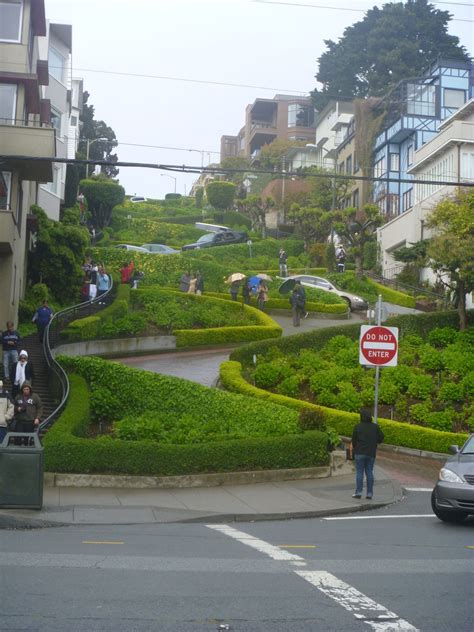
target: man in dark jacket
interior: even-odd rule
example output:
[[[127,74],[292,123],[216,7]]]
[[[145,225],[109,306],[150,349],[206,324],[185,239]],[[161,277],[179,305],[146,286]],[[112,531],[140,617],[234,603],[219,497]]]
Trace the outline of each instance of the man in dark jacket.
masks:
[[[6,322],[7,328],[2,334],[3,366],[3,377],[8,380],[10,373],[10,369],[13,364],[18,361],[18,352],[20,348],[20,334],[14,329],[14,325],[12,321]]]
[[[360,412],[360,423],[355,426],[352,437],[352,447],[354,455],[356,471],[356,489],[353,498],[361,499],[362,493],[364,472],[365,472],[367,483],[367,491],[366,498],[370,500],[373,496],[373,487],[374,483],[373,470],[376,456],[377,446],[383,441],[384,437],[383,433],[378,425],[372,422],[372,415],[370,411],[363,408]]]

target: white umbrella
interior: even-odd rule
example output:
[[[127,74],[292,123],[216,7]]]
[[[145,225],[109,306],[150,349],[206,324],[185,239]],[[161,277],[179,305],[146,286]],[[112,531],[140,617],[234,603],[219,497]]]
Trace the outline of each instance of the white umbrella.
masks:
[[[246,275],[241,273],[234,273],[230,275],[225,282],[225,283],[230,284],[237,281],[240,281],[246,278]]]
[[[258,278],[269,282],[273,280],[272,277],[267,274],[263,273],[260,273],[256,275]]]

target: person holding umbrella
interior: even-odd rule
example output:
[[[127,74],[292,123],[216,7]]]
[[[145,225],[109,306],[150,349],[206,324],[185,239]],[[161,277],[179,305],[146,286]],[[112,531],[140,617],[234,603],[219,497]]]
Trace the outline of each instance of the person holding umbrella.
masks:
[[[240,285],[240,282],[246,278],[246,275],[239,273],[233,273],[226,279],[225,283],[230,285],[230,293],[232,300],[237,301],[237,298]]]
[[[263,311],[264,309],[265,303],[268,299],[268,287],[263,279],[260,280],[257,290],[257,304],[259,309]]]
[[[293,324],[295,327],[300,326],[300,318],[302,317],[307,318],[309,314],[307,313],[305,308],[306,302],[306,294],[304,289],[299,281],[296,281],[293,287],[292,293],[290,297],[290,302],[292,309],[293,320]]]

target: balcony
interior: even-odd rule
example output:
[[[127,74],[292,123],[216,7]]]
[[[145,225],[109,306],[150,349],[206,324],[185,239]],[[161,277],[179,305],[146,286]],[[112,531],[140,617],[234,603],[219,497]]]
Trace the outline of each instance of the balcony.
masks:
[[[19,174],[20,179],[41,182],[51,182],[53,177],[52,162],[56,155],[55,130],[51,127],[45,127],[20,124],[7,124],[3,118],[0,122],[0,145],[2,154],[5,158],[2,165],[2,171],[13,171]],[[34,158],[45,157],[51,160],[35,161]],[[28,160],[15,160],[15,157],[22,157],[27,156]]]
[[[12,210],[0,209],[0,255],[11,255],[13,252],[13,246],[15,234],[14,233],[15,227]]]

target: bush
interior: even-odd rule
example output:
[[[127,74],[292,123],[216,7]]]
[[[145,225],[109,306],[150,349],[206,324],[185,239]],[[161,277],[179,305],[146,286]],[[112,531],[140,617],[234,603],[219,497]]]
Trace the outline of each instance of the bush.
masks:
[[[433,387],[432,379],[429,375],[420,374],[416,375],[413,375],[412,379],[407,391],[410,396],[420,399],[426,399],[430,397]]]
[[[453,382],[446,382],[442,384],[438,392],[437,397],[440,401],[448,403],[452,403],[462,401],[463,397],[463,390],[461,384]]]
[[[206,187],[206,195],[209,203],[215,208],[221,210],[229,209],[232,205],[236,192],[237,186],[232,182],[214,181],[209,183]]]
[[[309,430],[315,430],[326,431],[326,425],[323,411],[319,409],[302,409],[299,413],[299,418],[298,420],[299,426],[303,432]]]
[[[439,412],[431,412],[426,415],[426,424],[431,428],[441,431],[446,431],[448,432],[452,430],[453,422],[453,410],[446,410]]]
[[[428,339],[429,343],[435,347],[444,347],[457,341],[459,333],[450,327],[437,327],[428,333]]]

